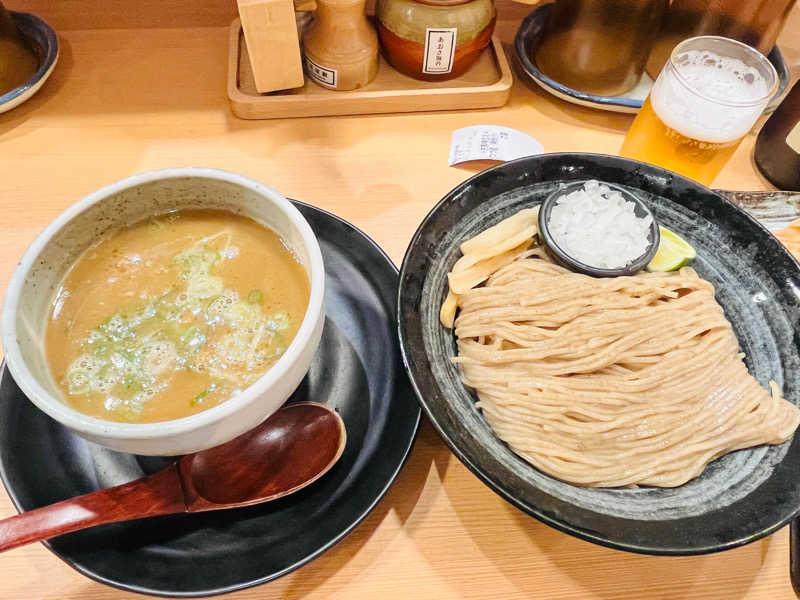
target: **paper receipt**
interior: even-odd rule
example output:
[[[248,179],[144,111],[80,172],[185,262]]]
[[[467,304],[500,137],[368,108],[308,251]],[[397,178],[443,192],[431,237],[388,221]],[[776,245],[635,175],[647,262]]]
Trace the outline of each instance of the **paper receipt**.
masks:
[[[453,131],[448,163],[450,166],[467,161],[480,160],[491,160],[506,161],[526,156],[539,154],[543,153],[543,147],[537,140],[522,132],[508,127],[488,125],[475,125]]]

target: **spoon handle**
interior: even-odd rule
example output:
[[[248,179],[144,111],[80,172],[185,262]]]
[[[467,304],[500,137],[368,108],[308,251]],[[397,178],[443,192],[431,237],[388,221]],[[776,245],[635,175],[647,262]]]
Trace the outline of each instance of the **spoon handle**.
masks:
[[[184,512],[186,509],[177,462],[158,473],[118,486],[97,491],[19,514],[0,521],[0,552],[34,542],[97,525],[146,517]]]

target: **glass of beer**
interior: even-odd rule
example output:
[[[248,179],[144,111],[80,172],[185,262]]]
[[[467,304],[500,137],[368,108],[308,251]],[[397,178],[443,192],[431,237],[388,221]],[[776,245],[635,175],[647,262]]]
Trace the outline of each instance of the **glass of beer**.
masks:
[[[705,185],[710,184],[734,152],[741,140],[753,126],[777,88],[778,76],[773,66],[760,52],[738,41],[716,36],[702,36],[685,40],[676,46],[653,86],[644,105],[627,134],[619,155],[655,164],[691,178]]]

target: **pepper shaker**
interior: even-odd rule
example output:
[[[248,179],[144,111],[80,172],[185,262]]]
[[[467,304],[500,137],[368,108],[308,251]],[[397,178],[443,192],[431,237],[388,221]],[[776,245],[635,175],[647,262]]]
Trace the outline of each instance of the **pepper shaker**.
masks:
[[[338,90],[351,90],[362,87],[368,83],[375,77],[378,67],[378,43],[377,34],[367,18],[365,12],[366,0],[317,0],[317,18],[304,36],[304,58],[306,73],[314,82],[326,88]]]

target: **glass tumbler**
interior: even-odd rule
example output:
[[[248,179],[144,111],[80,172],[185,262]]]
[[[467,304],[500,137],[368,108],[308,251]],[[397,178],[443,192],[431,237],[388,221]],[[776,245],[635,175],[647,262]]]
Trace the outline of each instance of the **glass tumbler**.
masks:
[[[626,135],[619,155],[651,163],[682,174],[708,186],[724,166],[763,111],[778,86],[778,76],[773,66],[760,52],[741,42],[717,36],[702,36],[685,40],[676,46],[654,84],[646,101]]]

